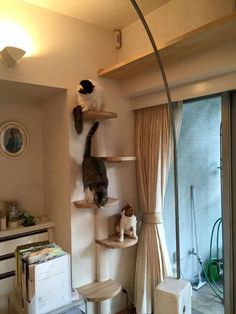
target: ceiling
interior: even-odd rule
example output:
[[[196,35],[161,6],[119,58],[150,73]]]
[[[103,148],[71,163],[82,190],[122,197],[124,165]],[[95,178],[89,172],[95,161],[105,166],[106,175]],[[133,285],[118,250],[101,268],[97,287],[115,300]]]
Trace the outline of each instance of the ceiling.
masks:
[[[24,2],[50,10],[59,13],[99,26],[112,30],[116,29],[120,29],[128,25],[138,19],[137,14],[129,0],[61,0],[23,0]],[[138,4],[141,10],[144,15],[148,13],[170,1],[171,0],[137,0],[137,4]]]

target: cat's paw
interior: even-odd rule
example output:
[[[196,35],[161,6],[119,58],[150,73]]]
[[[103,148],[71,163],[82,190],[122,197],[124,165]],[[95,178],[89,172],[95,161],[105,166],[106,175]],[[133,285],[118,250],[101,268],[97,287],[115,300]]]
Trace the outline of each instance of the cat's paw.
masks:
[[[89,107],[86,105],[82,103],[79,103],[80,107],[81,105],[82,111],[83,112],[85,112],[89,110]]]
[[[120,242],[124,242],[124,238],[123,237],[119,237],[118,240]]]

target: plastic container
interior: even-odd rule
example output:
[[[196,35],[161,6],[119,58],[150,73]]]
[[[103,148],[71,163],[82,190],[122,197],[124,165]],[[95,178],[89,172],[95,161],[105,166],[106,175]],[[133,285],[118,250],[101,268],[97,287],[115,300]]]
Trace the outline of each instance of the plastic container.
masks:
[[[10,229],[16,228],[18,225],[18,215],[17,202],[15,201],[11,202],[9,202],[9,220],[8,225]]]
[[[212,259],[210,263],[208,259],[205,263],[204,266],[204,268],[206,273],[210,281],[218,281],[222,278],[222,274],[220,272],[220,267],[219,263],[221,263],[221,268],[222,266],[223,261],[218,262],[217,259]]]

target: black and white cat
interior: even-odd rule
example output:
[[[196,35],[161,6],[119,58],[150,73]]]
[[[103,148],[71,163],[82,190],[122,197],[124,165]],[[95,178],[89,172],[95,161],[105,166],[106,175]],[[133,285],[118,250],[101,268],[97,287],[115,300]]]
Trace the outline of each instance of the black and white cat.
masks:
[[[83,176],[83,182],[86,200],[90,203],[95,203],[96,206],[100,208],[106,204],[108,200],[107,190],[108,186],[108,180],[105,166],[103,161],[98,158],[91,155],[91,144],[92,138],[98,127],[100,123],[95,122],[87,134],[85,146],[84,155],[82,166]]]
[[[105,100],[103,88],[101,86],[98,82],[88,79],[81,81],[77,88],[78,96],[78,101],[77,99],[78,105],[82,106],[81,107],[83,112],[90,110],[98,111],[102,111],[105,105]]]
[[[77,101],[78,105],[74,108],[73,112],[75,124],[75,127],[78,134],[81,134],[83,130],[83,121],[82,112],[89,111],[87,110],[102,111],[104,108],[105,104],[105,100],[103,88],[101,86],[98,82],[88,79],[86,79],[81,81],[77,88],[78,96]]]

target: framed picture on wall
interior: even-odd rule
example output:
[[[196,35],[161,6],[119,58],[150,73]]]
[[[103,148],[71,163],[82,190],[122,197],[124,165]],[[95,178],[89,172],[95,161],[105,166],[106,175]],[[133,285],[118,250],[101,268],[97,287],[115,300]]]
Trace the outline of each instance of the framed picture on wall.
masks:
[[[27,150],[29,143],[29,137],[27,132],[24,126],[17,122],[5,122],[0,128],[0,148],[1,152],[5,157],[12,158],[18,158],[24,155]]]

